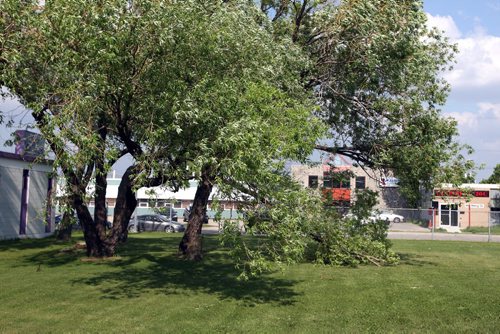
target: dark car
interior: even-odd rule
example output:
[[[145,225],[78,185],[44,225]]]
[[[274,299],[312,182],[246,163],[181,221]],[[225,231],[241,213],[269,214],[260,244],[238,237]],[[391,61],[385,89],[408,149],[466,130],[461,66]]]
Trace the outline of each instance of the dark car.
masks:
[[[158,231],[170,233],[177,232],[181,232],[185,231],[185,227],[181,224],[170,220],[165,216],[156,214],[149,215],[141,215],[137,216],[137,219],[132,219],[129,224],[129,231],[135,231],[139,232],[146,231]]]

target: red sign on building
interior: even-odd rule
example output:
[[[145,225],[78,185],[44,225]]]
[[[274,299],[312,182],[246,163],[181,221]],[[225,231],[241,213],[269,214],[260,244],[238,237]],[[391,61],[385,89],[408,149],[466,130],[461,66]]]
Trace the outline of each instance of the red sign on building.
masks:
[[[435,190],[434,193],[435,196],[444,197],[462,197],[467,196],[467,192],[465,192],[465,194],[460,190]],[[489,196],[489,191],[477,190],[471,192],[472,197],[479,197],[488,198]]]

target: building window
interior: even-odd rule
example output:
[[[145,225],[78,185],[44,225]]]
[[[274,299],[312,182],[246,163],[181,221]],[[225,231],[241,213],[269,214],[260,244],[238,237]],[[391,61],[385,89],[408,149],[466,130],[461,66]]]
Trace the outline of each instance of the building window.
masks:
[[[319,183],[317,175],[310,175],[308,178],[308,187],[311,188],[317,188]]]
[[[325,188],[342,189],[350,189],[350,178],[347,176],[340,173],[336,173],[324,172],[323,177],[323,187]]]
[[[173,207],[176,208],[182,208],[182,202],[180,201],[176,201],[174,202],[173,203]]]
[[[333,179],[332,182],[332,188],[341,189],[349,189],[350,187],[350,180],[348,179]]]
[[[166,199],[161,199],[154,201],[155,200],[151,200],[152,207],[156,207],[158,208],[170,206]]]
[[[365,189],[366,185],[366,178],[363,176],[358,176],[360,177],[356,177],[356,183],[355,185],[356,189]]]
[[[139,201],[138,206],[142,208],[146,208],[149,207],[148,202],[150,202],[146,199],[139,199]]]
[[[331,175],[327,172],[325,172],[323,176],[323,188],[331,188],[333,187],[333,183]]]

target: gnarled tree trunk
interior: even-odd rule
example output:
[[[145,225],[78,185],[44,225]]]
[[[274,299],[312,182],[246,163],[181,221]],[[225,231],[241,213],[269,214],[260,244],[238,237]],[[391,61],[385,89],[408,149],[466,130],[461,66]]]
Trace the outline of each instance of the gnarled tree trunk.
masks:
[[[208,201],[210,195],[213,187],[213,185],[210,178],[208,169],[206,169],[202,175],[202,180],[199,182],[190,214],[189,216],[187,228],[181,241],[179,247],[179,253],[187,259],[193,261],[197,261],[201,260],[203,256],[202,251],[202,242],[201,233],[204,219],[206,214]]]
[[[86,205],[80,196],[75,196],[73,202],[74,207],[76,211],[78,218],[82,227],[86,244],[87,256],[92,257],[101,257],[106,256],[103,245],[103,241],[100,237],[98,233],[92,217]]]
[[[114,253],[116,247],[119,242],[125,242],[128,237],[128,225],[131,217],[137,205],[137,200],[132,188],[132,183],[130,178],[134,171],[134,166],[130,166],[123,176],[118,189],[118,193],[114,210],[113,227],[110,235],[107,240],[107,247],[109,248],[109,252]]]
[[[95,217],[93,220],[87,208],[79,198],[75,198],[74,203],[78,217],[83,227],[85,240],[87,247],[87,255],[94,257],[102,257],[115,255],[117,245],[121,242],[126,241],[128,233],[128,224],[131,216],[136,208],[137,202],[130,178],[134,171],[133,165],[127,169],[120,183],[114,212],[113,227],[107,234],[105,230],[106,217],[105,208],[105,193],[99,194],[104,188],[97,190],[107,181],[96,178],[96,192],[97,196],[95,197],[96,207]],[[102,202],[99,206],[97,202]]]

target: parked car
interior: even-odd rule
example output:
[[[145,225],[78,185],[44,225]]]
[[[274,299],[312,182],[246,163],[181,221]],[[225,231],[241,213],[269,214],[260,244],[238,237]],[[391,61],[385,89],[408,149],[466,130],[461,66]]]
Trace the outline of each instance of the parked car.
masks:
[[[374,223],[377,221],[377,217],[374,215],[377,213],[372,213],[369,217],[363,218],[361,220],[361,224],[367,224]],[[351,212],[348,213],[344,215],[344,218],[351,220],[357,220],[357,217]]]
[[[129,222],[129,227],[128,225],[129,232],[135,231],[139,232],[146,231],[158,231],[170,233],[177,232],[181,232],[185,231],[185,227],[181,224],[170,220],[165,216],[156,214],[149,215],[141,215],[137,216],[137,220],[133,219]],[[138,225],[136,227],[136,220]]]
[[[374,213],[374,215],[373,215],[376,219],[381,220],[387,221],[395,223],[399,223],[403,221],[404,221],[404,216],[398,215],[393,213],[389,211],[385,211],[378,213]]]
[[[172,221],[177,222],[178,220],[178,215],[176,210],[172,209],[171,208],[171,212],[162,213],[158,213],[158,215],[160,215],[164,217],[165,219],[170,220],[170,217]]]

